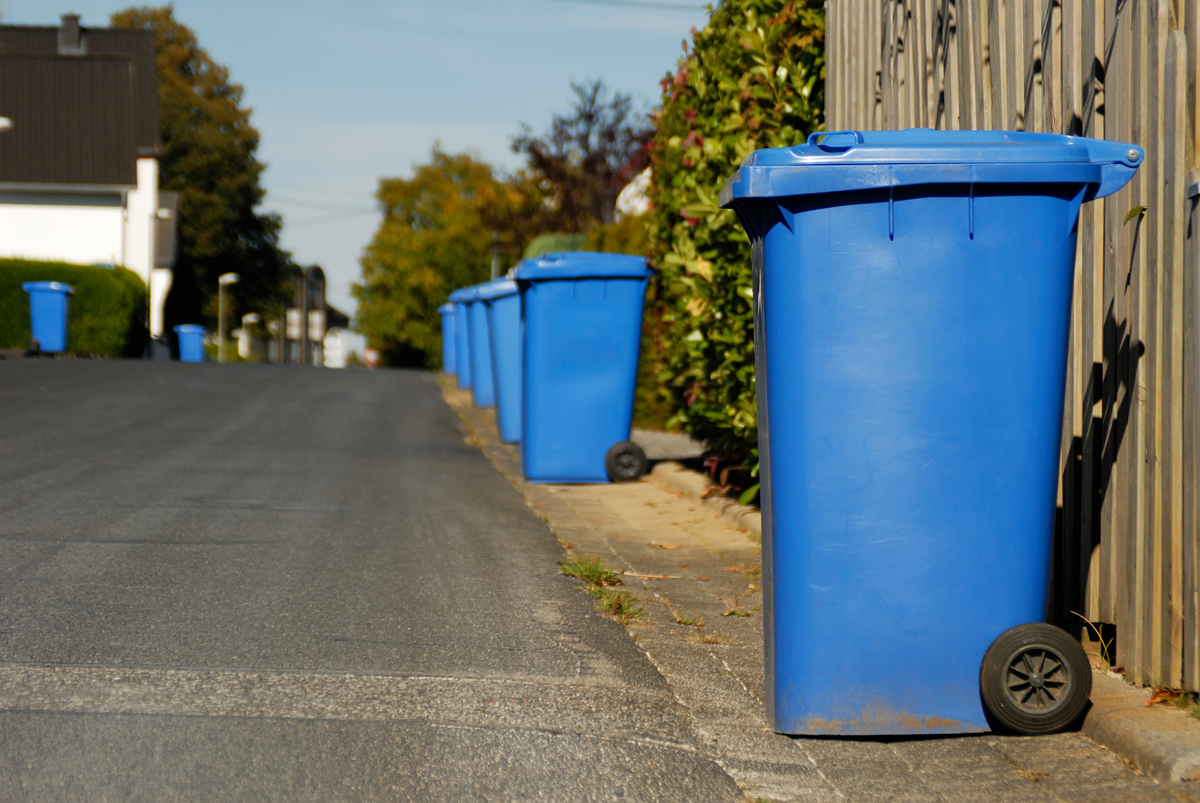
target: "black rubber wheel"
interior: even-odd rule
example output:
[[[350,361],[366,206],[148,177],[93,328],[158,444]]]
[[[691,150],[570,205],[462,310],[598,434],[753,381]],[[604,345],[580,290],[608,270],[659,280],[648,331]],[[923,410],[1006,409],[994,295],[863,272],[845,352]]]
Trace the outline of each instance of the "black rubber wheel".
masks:
[[[1072,724],[1082,713],[1089,699],[1092,682],[1091,667],[1083,647],[1065,631],[1049,624],[1033,623],[1014,627],[997,638],[986,652],[980,671],[981,696],[989,712],[999,723],[1017,733],[1032,735],[1055,732]]]
[[[611,482],[623,482],[634,481],[641,477],[647,471],[647,458],[641,447],[630,441],[614,444],[608,451],[605,458],[605,464],[606,474]]]

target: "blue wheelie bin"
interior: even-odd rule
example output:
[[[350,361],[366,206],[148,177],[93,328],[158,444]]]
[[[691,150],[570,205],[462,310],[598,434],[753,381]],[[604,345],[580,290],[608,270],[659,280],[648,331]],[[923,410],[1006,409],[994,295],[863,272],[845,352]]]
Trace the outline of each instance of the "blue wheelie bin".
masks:
[[[68,296],[75,291],[71,286],[54,281],[25,282],[22,287],[29,295],[32,338],[37,340],[39,349],[44,352],[56,353],[67,351],[68,315]]]
[[[437,309],[441,317],[442,333],[442,343],[443,371],[451,374],[456,373],[455,313],[455,303],[446,303]]]
[[[511,280],[500,280],[481,286],[478,291],[478,297],[485,307],[491,348],[491,362],[495,391],[495,402],[501,441],[513,443],[520,441],[521,421],[521,307],[517,284]]]
[[[473,295],[474,288],[462,288],[451,293],[448,300],[454,304],[454,324],[455,362],[458,387],[463,390],[471,387],[472,379],[470,357],[468,311],[467,297]]]
[[[489,285],[485,283],[471,288],[464,299],[467,305],[469,356],[471,368],[472,383],[471,387],[474,404],[478,407],[485,408],[495,406],[495,388],[492,367],[490,337],[488,327],[486,305],[480,297],[480,291]]]
[[[1144,153],[1134,145],[1044,134],[922,130],[834,133],[811,136],[805,145],[753,152],[727,181],[720,205],[734,209],[752,242],[756,372],[762,486],[766,696],[772,728],[790,734],[909,734],[984,731],[997,723],[1025,734],[1059,730],[1078,717],[1090,694],[1091,672],[1081,646],[1064,631],[1044,622],[1053,531],[1078,213],[1083,203],[1116,192],[1133,177]]]
[[[203,337],[206,329],[201,325],[193,324],[184,324],[173,327],[178,337],[180,362],[201,363],[206,360],[203,344]]]
[[[635,479],[645,471],[646,459],[640,448],[629,442],[645,289],[650,272],[642,257],[581,252],[550,254],[520,263],[514,272],[521,296],[523,335],[523,413],[520,444],[522,475],[536,482],[599,482]]]

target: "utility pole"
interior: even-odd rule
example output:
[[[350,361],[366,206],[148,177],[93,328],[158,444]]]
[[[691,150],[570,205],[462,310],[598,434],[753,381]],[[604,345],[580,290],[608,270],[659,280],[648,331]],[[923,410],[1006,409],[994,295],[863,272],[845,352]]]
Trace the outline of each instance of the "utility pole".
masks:
[[[218,362],[222,363],[226,362],[226,331],[227,327],[226,316],[226,286],[239,282],[240,278],[237,273],[228,273],[218,276]]]
[[[494,282],[499,276],[498,236],[498,231],[493,230],[492,246],[491,253],[491,278]]]

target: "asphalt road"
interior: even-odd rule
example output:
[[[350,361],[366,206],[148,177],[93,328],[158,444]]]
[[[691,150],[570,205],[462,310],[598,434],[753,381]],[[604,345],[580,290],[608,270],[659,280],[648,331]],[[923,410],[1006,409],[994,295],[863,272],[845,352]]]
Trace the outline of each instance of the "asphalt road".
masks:
[[[731,778],[698,751],[690,719],[644,654],[555,568],[561,549],[513,488],[462,436],[430,375],[396,371],[330,371],[284,367],[49,360],[0,362],[0,800],[448,800],[740,800]]]

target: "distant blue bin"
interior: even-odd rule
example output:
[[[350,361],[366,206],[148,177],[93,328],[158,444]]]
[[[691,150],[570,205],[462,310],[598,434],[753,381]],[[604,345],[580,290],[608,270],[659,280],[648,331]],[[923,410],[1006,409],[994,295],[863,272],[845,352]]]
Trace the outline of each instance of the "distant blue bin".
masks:
[[[491,350],[491,360],[498,422],[501,440],[512,443],[520,441],[521,425],[521,304],[516,281],[501,280],[479,287],[478,297],[486,309]]]
[[[468,308],[468,299],[474,296],[474,288],[460,288],[449,295],[449,301],[454,304],[455,352],[455,362],[458,387],[464,389],[470,388],[472,384],[472,377],[470,356]]]
[[[442,330],[442,345],[443,371],[447,373],[456,373],[455,311],[456,304],[448,303],[439,307],[438,311],[441,316]]]
[[[1130,180],[1144,156],[1135,145],[1049,135],[1000,132],[910,130],[902,132],[833,132],[822,141],[752,153],[726,184],[720,205],[735,209],[752,242],[761,491],[767,710],[773,730],[793,734],[908,734],[989,730],[982,695],[992,716],[1026,716],[1045,725],[1068,710],[1069,689],[1091,688],[1083,651],[1065,633],[1043,624],[1054,523],[1077,220],[1081,203],[1116,192]],[[1061,665],[1021,681],[1020,650],[989,663],[1012,631],[1065,640]]]
[[[26,282],[21,287],[29,294],[31,327],[32,337],[37,341],[41,351],[54,353],[67,351],[68,315],[68,296],[75,291],[71,286],[53,281]]]
[[[488,328],[486,304],[482,301],[479,294],[488,284],[474,286],[467,300],[469,334],[468,338],[472,380],[472,393],[474,404],[478,407],[485,408],[495,406],[495,388],[491,357],[490,333]]]
[[[206,330],[204,326],[193,324],[184,324],[173,327],[178,337],[180,362],[197,363],[205,362],[206,358],[203,343],[203,338]]]
[[[527,479],[538,482],[608,482],[605,460],[608,449],[630,437],[646,281],[651,273],[642,257],[579,252],[546,255],[520,263],[515,273],[521,295],[523,327],[523,413],[520,447],[522,472]]]

